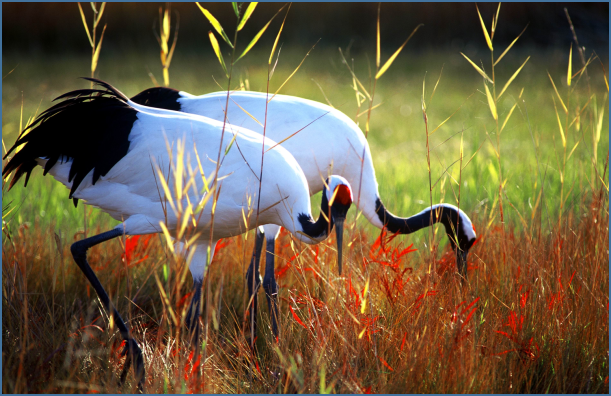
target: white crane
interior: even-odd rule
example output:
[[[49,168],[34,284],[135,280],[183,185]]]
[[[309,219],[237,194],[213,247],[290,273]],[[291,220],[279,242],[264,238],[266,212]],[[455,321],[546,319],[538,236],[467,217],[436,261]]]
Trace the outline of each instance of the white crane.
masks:
[[[5,157],[12,156],[3,170],[3,178],[15,171],[10,188],[25,174],[25,186],[32,171],[38,165],[71,190],[68,198],[84,200],[86,204],[98,207],[121,223],[111,230],[76,242],[71,247],[74,260],[92,285],[105,307],[111,312],[126,344],[124,352],[129,354],[122,375],[122,381],[132,361],[141,387],[144,380],[144,365],[141,350],[88,263],[86,253],[90,247],[119,236],[156,233],[162,232],[162,222],[170,230],[177,229],[179,217],[170,207],[164,211],[163,202],[171,201],[184,207],[204,200],[204,182],[202,177],[193,177],[191,186],[186,182],[182,197],[177,194],[178,189],[165,194],[153,169],[153,164],[162,164],[167,168],[179,156],[179,148],[183,142],[183,169],[198,169],[209,178],[217,171],[216,161],[219,150],[223,153],[218,171],[219,187],[212,232],[212,199],[206,201],[195,229],[201,234],[189,248],[196,249],[189,264],[194,281],[194,294],[187,316],[187,325],[198,330],[201,289],[205,268],[219,239],[241,234],[255,227],[255,215],[244,220],[243,213],[249,211],[248,202],[256,202],[260,195],[259,224],[276,224],[289,230],[297,240],[310,244],[325,240],[335,222],[340,260],[343,222],[353,198],[349,183],[340,176],[330,176],[321,205],[321,214],[316,222],[312,216],[307,181],[297,162],[288,151],[271,140],[265,140],[266,154],[261,186],[258,179],[263,141],[261,135],[243,128],[228,125],[223,133],[223,123],[203,117],[168,111],[155,111],[131,101],[120,92],[102,81],[92,79],[102,88],[72,91],[59,97],[64,100],[44,112],[22,132]],[[183,173],[169,173],[167,185],[174,186]],[[226,151],[233,142],[236,147]]]
[[[467,253],[476,240],[475,228],[467,215],[454,205],[446,204],[434,205],[411,217],[403,218],[395,216],[386,209],[380,198],[369,146],[360,128],[341,111],[321,103],[292,96],[243,91],[232,91],[226,108],[227,92],[219,92],[198,96],[169,88],[150,88],[133,97],[133,101],[153,107],[169,109],[223,120],[226,112],[228,123],[245,127],[279,143],[293,155],[303,170],[308,182],[311,195],[321,191],[324,186],[322,175],[333,173],[344,177],[351,185],[356,198],[355,203],[369,222],[380,229],[385,226],[392,233],[409,234],[438,222],[444,225],[452,247],[457,254],[457,267],[464,280],[467,275]],[[278,290],[274,275],[274,243],[280,229],[276,225],[266,225],[263,230],[267,245],[266,265],[263,286],[272,312]],[[250,292],[255,294],[261,282],[258,276],[254,277],[255,288],[251,279],[258,268],[263,236],[257,231],[256,246],[247,277]],[[272,314],[273,335],[278,336],[275,320]],[[268,165],[264,159],[264,168]]]

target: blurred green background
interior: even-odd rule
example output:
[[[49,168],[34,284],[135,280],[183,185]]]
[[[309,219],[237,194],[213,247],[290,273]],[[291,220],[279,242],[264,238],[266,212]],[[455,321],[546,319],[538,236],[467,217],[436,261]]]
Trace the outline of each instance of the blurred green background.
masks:
[[[474,4],[434,3],[382,3],[381,8],[382,64],[389,58],[418,24],[424,23],[376,85],[373,113],[368,137],[383,201],[392,212],[405,216],[421,211],[429,202],[426,139],[422,110],[423,85],[430,132],[453,114],[445,124],[430,136],[433,201],[456,203],[460,183],[460,207],[480,221],[498,220],[498,165],[494,150],[497,142],[496,125],[488,105],[481,77],[459,52],[463,53],[490,74],[490,56]],[[578,123],[573,122],[566,136],[567,154],[576,147],[566,164],[563,211],[580,209],[588,192],[602,174],[608,151],[608,88],[603,77],[608,71],[608,3],[503,3],[494,39],[495,60],[528,24],[524,34],[496,67],[497,92],[530,55],[530,59],[498,102],[499,124],[504,121],[513,105],[518,103],[500,138],[501,162],[506,195],[504,199],[506,221],[520,227],[520,216],[529,222],[535,207],[541,210],[541,222],[549,229],[560,208],[560,176],[564,154],[548,71],[570,111],[572,121],[578,108],[587,107]],[[23,122],[51,105],[51,100],[66,91],[89,86],[77,77],[90,76],[91,50],[76,3],[3,3],[2,122],[4,144],[10,148],[18,134],[23,104]],[[296,3],[291,6],[280,41],[282,49],[269,89],[275,92],[316,44],[300,69],[280,92],[333,104],[354,119],[358,112],[351,74],[341,60],[340,47],[362,83],[370,92],[371,74],[375,72],[375,48],[377,3]],[[150,76],[163,82],[157,41],[153,29],[159,30],[159,8],[163,3],[108,3],[98,29],[107,26],[95,76],[109,82],[129,96],[154,85]],[[228,84],[207,40],[211,26],[194,3],[172,3],[172,33],[179,14],[180,25],[176,50],[169,70],[170,86],[196,95],[216,91]],[[83,207],[74,210],[67,189],[37,169],[25,190],[21,183],[3,196],[3,207],[9,204],[15,208],[6,219],[13,228],[24,222],[36,223],[43,229],[73,233],[84,228]],[[286,9],[276,17],[252,51],[235,65],[232,87],[244,82],[254,91],[266,91],[267,60]],[[579,80],[567,87],[567,67],[573,38],[563,7],[569,11],[586,58],[598,56]],[[261,3],[238,37],[238,54],[280,7],[283,3]],[[237,22],[230,3],[200,3],[212,12],[232,38]],[[116,223],[106,215],[92,208],[88,209],[88,228],[100,226],[102,231]],[[499,3],[482,3],[479,8],[488,29]],[[581,58],[573,45],[573,72],[582,68]],[[599,113],[603,111],[600,142],[594,145]],[[458,161],[463,137],[464,165],[478,151],[461,173]],[[90,25],[92,10],[88,3],[81,3]],[[231,49],[219,39],[226,62]],[[427,235],[417,235],[411,241],[420,244]],[[357,119],[363,131],[366,115]],[[561,123],[566,126],[566,115],[561,114]],[[592,163],[596,146],[597,164]]]

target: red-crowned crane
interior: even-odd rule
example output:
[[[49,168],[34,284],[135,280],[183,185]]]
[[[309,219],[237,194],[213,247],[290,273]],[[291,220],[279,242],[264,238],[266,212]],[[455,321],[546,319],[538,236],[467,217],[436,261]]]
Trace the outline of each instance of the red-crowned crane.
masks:
[[[369,146],[360,128],[348,117],[338,110],[318,102],[292,96],[243,91],[232,91],[226,108],[227,91],[197,96],[169,88],[150,88],[133,97],[133,101],[150,106],[201,115],[223,121],[226,111],[228,123],[242,126],[259,133],[281,144],[293,155],[305,173],[311,194],[321,191],[324,186],[322,176],[330,172],[343,176],[351,185],[356,198],[355,203],[369,222],[379,228],[385,227],[392,233],[409,234],[438,222],[444,224],[452,249],[456,252],[458,269],[464,280],[467,275],[467,255],[476,239],[475,229],[467,215],[454,205],[446,204],[434,205],[411,217],[403,218],[395,216],[386,209],[380,198]],[[261,246],[265,237],[267,241],[266,265],[263,286],[272,312],[278,290],[274,275],[274,244],[280,228],[273,225],[266,225],[262,236],[258,231],[254,255],[246,277],[250,292],[254,294],[261,283],[258,275],[251,281],[256,268],[258,273]],[[272,330],[278,335],[275,320],[272,314]]]
[[[276,224],[289,230],[295,238],[308,244],[317,243],[325,239],[335,223],[340,261],[343,222],[353,198],[349,183],[340,176],[330,176],[321,205],[321,214],[317,221],[312,218],[307,180],[297,162],[288,151],[271,140],[263,141],[262,136],[244,128],[227,125],[222,138],[223,123],[208,118],[171,111],[155,111],[131,101],[116,89],[101,81],[92,79],[102,88],[77,90],[60,96],[61,102],[41,113],[32,124],[23,131],[5,157],[12,156],[3,170],[3,178],[15,171],[10,188],[25,174],[25,186],[32,171],[38,165],[71,190],[68,197],[99,208],[122,223],[111,230],[76,242],[70,247],[74,259],[93,287],[104,305],[111,313],[126,344],[124,351],[128,356],[122,375],[122,381],[132,361],[141,388],[144,380],[144,363],[141,350],[88,263],[85,252],[93,246],[121,235],[161,233],[163,223],[170,230],[177,228],[178,214],[169,208],[164,212],[162,202],[168,198],[186,208],[189,202],[203,202],[204,178],[197,176],[181,198],[172,190],[167,197],[158,184],[152,164],[162,164],[166,167],[179,157],[177,142],[183,141],[184,169],[200,169],[207,178],[216,173],[216,160],[219,150],[224,153],[218,171],[219,184],[213,232],[211,237],[211,199],[206,202],[196,227],[200,235],[191,247],[197,248],[189,264],[194,281],[194,292],[187,316],[187,325],[192,329],[198,329],[202,283],[209,251],[213,253],[218,239],[241,234],[255,227],[254,215],[246,221],[242,214],[249,211],[247,201],[256,202],[260,195],[260,211],[259,224]],[[266,152],[261,187],[259,181],[262,144]],[[167,185],[172,186],[181,175],[170,173]],[[234,141],[237,147],[227,150]]]

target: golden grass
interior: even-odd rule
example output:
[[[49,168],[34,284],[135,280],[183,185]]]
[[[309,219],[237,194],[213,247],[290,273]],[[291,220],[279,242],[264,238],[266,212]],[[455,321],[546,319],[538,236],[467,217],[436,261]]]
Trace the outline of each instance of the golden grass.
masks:
[[[277,345],[271,338],[267,310],[262,307],[257,357],[250,354],[244,273],[252,250],[252,238],[239,237],[221,241],[207,277],[214,286],[205,298],[209,307],[201,322],[209,327],[204,345],[206,361],[189,362],[190,351],[172,315],[184,316],[190,297],[190,282],[180,282],[186,267],[165,254],[159,236],[127,238],[127,243],[112,242],[90,250],[90,262],[131,327],[146,356],[146,392],[340,392],[471,393],[608,392],[608,198],[604,189],[582,200],[583,214],[568,214],[561,226],[549,234],[534,226],[533,231],[503,232],[497,223],[487,222],[488,212],[473,216],[480,237],[469,258],[469,284],[463,289],[456,274],[453,252],[433,252],[437,273],[427,274],[428,258],[416,259],[402,237],[371,240],[354,223],[347,226],[347,270],[344,278],[336,277],[333,239],[318,246],[296,245],[284,231],[278,241],[277,274],[280,285],[280,339]],[[77,236],[49,237],[54,233],[21,226],[3,246],[3,392],[107,392],[130,391],[133,380],[131,371],[126,389],[116,387],[123,360],[117,353],[121,339],[70,256],[68,247]]]

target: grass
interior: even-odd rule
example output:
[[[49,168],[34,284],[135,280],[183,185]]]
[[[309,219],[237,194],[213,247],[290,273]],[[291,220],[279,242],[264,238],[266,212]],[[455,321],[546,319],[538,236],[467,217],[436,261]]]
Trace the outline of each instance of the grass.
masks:
[[[125,248],[115,241],[91,250],[90,261],[131,326],[145,352],[148,392],[319,392],[323,388],[334,392],[477,393],[501,392],[532,393],[608,392],[608,222],[606,198],[584,197],[591,211],[588,216],[568,216],[560,232],[543,236],[508,233],[501,242],[498,223],[486,224],[487,211],[478,215],[480,240],[474,249],[469,271],[470,283],[464,290],[454,272],[454,256],[447,248],[436,254],[437,274],[426,275],[422,261],[413,253],[405,253],[408,243],[395,241],[380,248],[364,230],[352,223],[346,233],[348,271],[343,279],[335,276],[333,239],[318,247],[296,246],[285,232],[278,241],[278,277],[281,288],[280,309],[280,344],[272,345],[267,309],[262,306],[262,331],[257,342],[259,352],[255,361],[248,351],[244,274],[252,248],[252,238],[239,237],[226,241],[217,254],[208,275],[215,286],[206,298],[211,303],[207,361],[192,373],[188,346],[176,340],[180,328],[174,325],[168,310],[186,311],[190,286],[172,290],[183,267],[170,262],[155,235],[146,243],[129,238]],[[119,392],[116,383],[123,359],[117,356],[120,339],[72,260],[68,248],[71,238],[60,238],[57,243],[45,234],[21,228],[3,248],[3,342],[4,392]],[[159,277],[170,301],[165,305],[151,273]],[[282,373],[278,382],[269,374],[270,370]],[[500,244],[504,243],[512,254],[504,256]]]
[[[382,198],[391,211],[403,216],[420,211],[430,203],[426,138],[420,102],[425,78],[428,132],[456,111],[453,117],[429,137],[433,202],[454,202],[460,179],[460,206],[473,219],[479,238],[469,257],[469,283],[464,289],[454,272],[455,260],[439,227],[433,240],[427,231],[399,238],[383,237],[351,209],[345,237],[345,276],[335,275],[334,237],[318,246],[296,245],[283,230],[277,244],[277,275],[280,286],[280,343],[272,342],[266,305],[261,303],[257,356],[250,354],[244,274],[252,253],[253,233],[221,242],[207,276],[213,286],[205,297],[210,309],[202,318],[207,325],[204,360],[194,361],[172,316],[186,311],[191,285],[180,280],[185,264],[170,254],[159,236],[121,239],[90,250],[90,262],[120,311],[130,324],[145,353],[148,392],[460,393],[608,393],[608,134],[607,87],[598,60],[588,66],[590,81],[574,79],[570,93],[566,83],[568,48],[545,52],[513,49],[494,70],[499,81],[506,81],[530,54],[531,59],[496,105],[499,121],[518,103],[499,141],[480,75],[459,54],[403,52],[376,84],[374,106],[368,136]],[[121,338],[71,258],[69,247],[87,229],[88,236],[109,229],[115,222],[96,209],[87,208],[86,225],[83,209],[74,210],[66,189],[36,169],[27,189],[18,186],[3,195],[3,205],[13,207],[3,231],[3,392],[113,392],[135,390],[131,372],[124,390],[116,384],[124,361],[118,354]],[[11,145],[18,131],[23,100],[23,120],[49,107],[52,97],[89,84],[74,77],[90,75],[89,56],[35,57],[3,53],[3,70],[17,69],[3,79],[3,141]],[[336,49],[316,48],[281,92],[331,103],[352,117],[358,113],[351,78]],[[172,86],[197,94],[220,90],[210,75],[224,85],[223,72],[213,55],[187,54],[176,51],[171,68]],[[97,75],[131,96],[152,85],[146,67],[160,76],[157,54],[131,54],[118,68],[112,56],[100,56]],[[234,69],[233,81],[244,81],[253,90],[266,90],[268,54],[255,48]],[[274,92],[293,71],[308,49],[284,48],[269,89]],[[570,159],[559,134],[558,117],[566,128],[573,117],[555,116],[559,101],[547,75],[548,70],[572,115],[577,105],[585,108],[581,121],[564,130],[568,152],[579,142]],[[353,53],[355,74],[365,83],[369,74],[366,55]],[[592,163],[598,111],[604,111],[596,163]],[[447,167],[460,158],[462,131],[464,164],[477,152],[465,168]],[[503,183],[503,223],[499,211],[499,183]],[[468,54],[470,60],[487,62],[489,54]],[[494,148],[501,147],[502,181]],[[573,72],[580,70],[574,53]],[[366,114],[358,119],[363,127]]]
[[[498,196],[492,186],[499,181],[493,147],[486,140],[485,130],[492,131],[494,127],[484,95],[480,92],[481,78],[460,55],[432,54],[416,56],[405,52],[378,82],[375,101],[384,104],[372,111],[370,143],[382,198],[394,213],[410,214],[420,211],[428,201],[428,174],[426,168],[426,151],[420,106],[423,79],[426,71],[427,86],[432,88],[444,66],[438,90],[427,110],[430,125],[436,126],[462,106],[455,116],[431,136],[433,183],[442,176],[445,168],[459,158],[460,134],[446,142],[451,136],[464,129],[465,162],[481,146],[481,150],[463,171],[461,193],[465,208],[475,208],[483,201],[490,207]],[[563,59],[557,52],[537,58],[533,56],[514,85],[501,99],[499,113],[502,120],[513,104],[523,86],[525,103],[515,110],[504,131],[503,154],[507,156],[507,197],[522,214],[530,212],[529,199],[533,206],[539,191],[535,184],[546,172],[546,191],[550,200],[541,202],[549,206],[549,216],[558,210],[558,200],[552,199],[559,191],[559,175],[554,144],[561,145],[551,96],[553,91],[545,70]],[[87,75],[88,58],[44,59],[45,71],[39,69],[43,60],[4,56],[4,68],[9,70],[18,64],[17,69],[4,80],[3,93],[4,126],[3,135],[6,145],[13,141],[19,128],[22,91],[24,104],[24,120],[51,105],[51,99],[67,90],[88,85],[73,76]],[[338,52],[329,50],[317,54],[315,50],[282,92],[325,102],[323,95],[312,79],[321,85],[332,104],[351,116],[356,115],[356,105],[349,75],[340,63]],[[61,185],[54,188],[52,180],[32,176],[30,192],[53,189],[45,198],[54,201],[38,200],[23,203],[35,206],[18,212],[17,216],[32,211],[39,215],[42,210],[54,216],[40,218],[47,225],[52,218],[61,225],[66,223],[73,228],[83,225],[82,211],[73,211]],[[221,90],[211,78],[201,78],[200,74],[208,69],[219,79],[222,73],[214,58],[192,57],[184,60],[176,53],[172,72],[173,86],[196,94]],[[101,57],[99,68],[109,72],[100,75],[130,96],[152,85],[146,73],[145,65],[156,65],[159,61],[152,55],[148,60],[126,59],[124,67],[118,69]],[[593,183],[590,162],[593,149],[584,132],[569,134],[567,145],[572,148],[576,141],[582,141],[571,158],[572,163],[567,174],[567,183],[577,183],[572,193],[575,198],[589,182],[581,176],[588,167],[587,178]],[[252,90],[265,90],[267,70],[264,55],[251,54],[243,59],[240,71],[242,79],[248,78]],[[276,86],[270,86],[273,92],[298,64],[303,52],[285,49],[275,73]],[[18,187],[3,196],[3,202],[21,203],[28,192]],[[608,137],[603,134],[599,147],[599,173],[602,173],[603,155],[608,149]],[[592,87],[604,87],[601,73],[592,73]],[[366,62],[360,58],[362,64],[357,63],[357,75],[367,75]],[[559,68],[548,70],[559,79],[566,70]],[[520,65],[508,64],[505,76],[511,73]],[[437,187],[432,194],[435,201],[441,199],[440,191]],[[454,178],[459,178],[457,165],[449,170]],[[101,220],[93,213],[91,227]],[[508,215],[515,221],[518,217],[508,208]],[[608,127],[608,118],[603,118],[603,131]],[[599,108],[604,91],[598,91]],[[452,202],[451,194],[446,192],[445,201]],[[330,65],[321,71],[318,64]],[[365,114],[358,119],[364,123]],[[541,174],[537,170],[537,156]],[[592,69],[600,66],[593,62]]]

